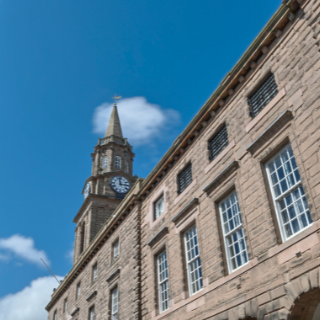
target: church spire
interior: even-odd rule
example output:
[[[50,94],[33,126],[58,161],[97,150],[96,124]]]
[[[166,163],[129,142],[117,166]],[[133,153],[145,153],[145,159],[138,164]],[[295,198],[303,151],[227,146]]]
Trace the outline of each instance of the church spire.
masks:
[[[113,98],[115,101],[111,115],[109,121],[105,135],[105,137],[111,136],[113,135],[118,137],[123,138],[121,126],[117,108],[116,102],[117,101],[115,100],[122,98],[116,95]]]

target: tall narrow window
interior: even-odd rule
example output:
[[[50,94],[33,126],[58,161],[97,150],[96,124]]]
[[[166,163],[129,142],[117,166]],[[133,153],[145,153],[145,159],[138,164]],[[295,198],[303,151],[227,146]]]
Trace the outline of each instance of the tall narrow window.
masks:
[[[111,293],[111,302],[112,320],[118,320],[118,287],[116,287]]]
[[[208,148],[210,153],[210,155],[209,159],[212,160],[218,156],[222,150],[226,148],[228,145],[228,138],[227,129],[225,125],[224,125],[214,137],[209,142]]]
[[[288,145],[266,164],[266,168],[272,196],[281,230],[283,241],[287,240],[304,229],[310,226],[313,222],[309,210],[304,191],[301,183],[301,179],[292,149],[290,145]]]
[[[64,301],[63,313],[66,313],[67,311],[67,297]]]
[[[89,320],[95,320],[95,309],[93,305],[89,310]]]
[[[115,168],[117,169],[121,169],[121,157],[117,156],[115,158]]]
[[[119,240],[117,240],[113,245],[113,259],[114,259],[118,258],[119,254]]]
[[[192,166],[190,163],[178,176],[178,193],[180,193],[182,192],[191,184],[192,180]]]
[[[53,316],[53,320],[57,320],[57,310],[55,310]]]
[[[104,156],[102,160],[102,167],[103,169],[107,168],[108,164],[108,156]]]
[[[169,308],[169,290],[168,275],[168,271],[167,258],[166,251],[163,251],[162,253],[158,255],[157,259],[158,279],[158,285],[159,305],[159,309],[160,313],[163,312]]]
[[[184,235],[185,248],[186,254],[187,269],[189,289],[190,295],[192,295],[199,291],[203,288],[202,273],[200,255],[198,243],[197,230],[195,225],[189,229]]]
[[[251,116],[254,117],[275,97],[278,93],[278,88],[276,83],[275,80],[274,74],[271,74],[255,92],[249,97],[248,102],[250,106],[251,110]]]
[[[97,277],[98,273],[97,275],[98,270],[97,263],[92,267],[92,282],[95,282],[97,278]]]
[[[154,202],[154,220],[156,220],[164,211],[164,197],[162,194],[161,196],[158,200]]]
[[[228,262],[229,272],[232,272],[248,262],[248,258],[247,249],[244,236],[242,221],[237,197],[236,192],[232,192],[227,198],[220,202],[219,207],[221,217],[224,240],[225,246],[227,253],[227,258]]]
[[[80,238],[81,236],[80,241],[80,254],[84,251],[85,235],[85,223],[83,223],[81,229]]]
[[[129,173],[130,171],[129,161],[128,163],[127,161],[126,166],[126,172]]]
[[[81,285],[80,281],[77,285],[76,292],[76,298],[77,300],[80,296],[81,292]]]

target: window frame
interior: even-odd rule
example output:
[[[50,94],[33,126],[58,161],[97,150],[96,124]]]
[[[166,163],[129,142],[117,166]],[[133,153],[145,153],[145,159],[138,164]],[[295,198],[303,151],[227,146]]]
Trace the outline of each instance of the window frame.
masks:
[[[169,279],[168,261],[167,256],[167,251],[168,250],[164,249],[156,256],[157,272],[157,286],[159,311],[159,315],[160,314],[164,312],[170,308],[170,300]],[[160,277],[161,272],[163,272],[163,269],[160,273],[160,269],[161,263],[162,263],[161,258],[165,253],[166,270],[167,276],[166,278],[161,280]],[[162,292],[165,292],[163,291],[167,291],[167,300],[162,300]],[[161,292],[161,288],[164,283],[167,283],[166,290],[162,291]],[[167,307],[166,309],[163,308],[163,304],[166,303],[165,301],[167,301]]]
[[[229,138],[228,134],[227,125],[226,123],[222,123],[224,124],[220,125],[213,135],[210,138],[207,143],[208,143],[209,159],[210,162],[217,158],[223,151],[223,150],[227,148],[229,144]],[[226,142],[228,143],[221,145],[223,146],[219,151],[213,158],[212,153],[212,151],[211,144],[214,139],[218,137],[218,136],[224,129],[226,133]]]
[[[97,280],[98,276],[98,263],[96,262],[92,267],[92,283],[93,283]]]
[[[66,298],[64,299],[63,308],[63,314],[67,313],[68,305],[68,298]]]
[[[202,290],[203,290],[203,284],[202,267],[200,255],[200,248],[198,235],[197,228],[196,224],[191,225],[188,229],[184,231],[183,235],[184,247],[185,251],[186,267],[188,284],[188,288],[189,296],[193,296],[194,295]],[[197,230],[196,231],[197,243],[198,250],[198,254],[189,261],[188,260],[188,255],[187,234],[193,229]],[[198,290],[194,292],[192,290],[192,284],[194,284],[190,281],[192,280],[191,273],[191,266],[198,258],[200,261],[200,265],[201,277],[198,278],[195,282],[196,282],[201,278],[201,283],[202,287]]]
[[[164,213],[165,209],[165,200],[163,192],[153,203],[153,220],[155,221]],[[162,211],[158,216],[157,213],[157,204],[158,204],[161,199],[162,201]]]
[[[115,260],[119,258],[120,254],[120,242],[118,237],[113,243],[112,246],[112,259]],[[115,249],[117,248],[117,255],[115,255],[116,250]],[[116,246],[117,244],[117,247]]]
[[[253,90],[251,90],[249,94],[247,96],[247,102],[249,106],[249,116],[253,119],[257,116],[258,116],[261,111],[268,105],[279,92],[279,87],[277,82],[276,79],[275,73],[269,71],[256,85]],[[276,92],[270,100],[261,108],[259,110],[257,113],[254,113],[251,100],[253,96],[257,93],[271,77],[273,77],[275,85],[276,85]]]
[[[230,192],[229,191],[228,195],[218,202],[218,208],[223,239],[224,246],[228,269],[228,273],[230,274],[238,270],[246,265],[250,262],[248,249],[245,237],[244,226],[242,220],[241,212],[238,197],[236,190],[234,190]],[[245,251],[247,256],[247,262],[244,263],[234,269],[232,269],[232,257],[230,256],[229,247],[227,241],[227,237],[229,237],[238,232],[241,228],[242,229],[244,244],[245,249],[240,252]],[[227,211],[222,211],[222,204],[229,200],[235,194],[238,207],[238,211],[237,214],[240,219],[240,223],[234,228],[230,231],[230,230],[226,233],[224,225],[225,225],[225,222],[223,217],[223,213]],[[228,227],[229,229],[229,222],[231,219],[227,219]],[[232,245],[234,245],[235,241],[233,239],[232,241]],[[233,215],[232,220],[234,220],[235,215]],[[236,261],[236,254],[234,256]]]
[[[57,320],[57,310],[55,310],[53,314],[53,320]]]
[[[121,164],[122,160],[121,162],[121,157],[119,156],[115,156],[115,169],[121,169],[122,163]]]
[[[95,305],[92,305],[89,309],[88,316],[88,320],[95,320],[96,318],[95,309]],[[91,314],[92,313],[93,310],[93,318]]]
[[[180,194],[184,192],[188,187],[189,186],[190,186],[193,181],[192,167],[192,163],[190,162],[178,173],[177,178],[178,190],[178,194]],[[182,189],[181,188],[180,178],[182,174],[186,172],[190,167],[190,173],[191,179],[189,183]]]
[[[102,169],[106,169],[108,166],[108,156],[103,156],[102,161],[102,167],[101,165]]]
[[[111,297],[110,301],[111,305],[111,320],[118,320],[119,308],[119,292],[118,285],[116,285],[110,292],[110,297]],[[116,302],[114,305],[114,302],[115,298],[114,293],[116,293]],[[116,310],[114,310],[114,306],[116,306]]]
[[[76,300],[78,300],[81,294],[81,282],[80,280],[77,284],[76,289]]]
[[[287,237],[286,232],[285,234],[284,224],[280,215],[281,214],[280,201],[282,200],[291,194],[296,190],[302,188],[304,194],[300,195],[299,200],[305,198],[305,193],[303,189],[301,177],[298,166],[296,163],[296,158],[293,152],[291,144],[289,143],[278,151],[274,156],[265,163],[264,167],[265,167],[268,183],[275,212],[281,237],[283,243],[289,240],[299,234],[313,225],[314,221],[310,222],[308,221],[308,217],[306,213],[308,211],[310,212],[309,206],[307,200],[306,201],[307,207],[302,214],[299,215],[300,216],[305,214],[307,218],[308,225],[295,233],[292,232],[291,236]],[[275,159],[281,156],[286,149],[287,151],[290,147],[293,155],[294,156],[289,159],[293,158],[296,165],[296,169],[298,173],[300,180],[290,187],[284,192],[278,196],[276,196],[274,188],[272,181],[270,169],[270,164],[275,161]],[[291,174],[285,174],[284,178],[279,180],[279,185],[285,178],[288,182],[287,177]],[[292,173],[296,181],[296,175],[294,174],[295,170],[293,168]],[[295,219],[289,219],[289,223],[291,227],[291,231],[293,229],[290,222]],[[295,215],[298,221],[298,215]],[[292,203],[294,204],[297,202],[295,201]],[[283,162],[281,159],[281,165]],[[291,167],[292,165],[290,160]],[[295,210],[297,210],[295,206]],[[278,178],[278,172],[277,175]]]

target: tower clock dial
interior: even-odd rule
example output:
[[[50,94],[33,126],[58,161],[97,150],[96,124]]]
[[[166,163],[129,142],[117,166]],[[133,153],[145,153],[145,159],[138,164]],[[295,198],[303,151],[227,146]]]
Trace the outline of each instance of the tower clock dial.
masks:
[[[118,193],[123,193],[121,194],[127,193],[130,189],[130,183],[125,177],[121,176],[117,175],[119,176],[114,176],[110,181],[110,185],[113,190]]]
[[[88,182],[85,187],[84,193],[83,194],[85,200],[88,196],[91,190],[91,186],[90,182]]]

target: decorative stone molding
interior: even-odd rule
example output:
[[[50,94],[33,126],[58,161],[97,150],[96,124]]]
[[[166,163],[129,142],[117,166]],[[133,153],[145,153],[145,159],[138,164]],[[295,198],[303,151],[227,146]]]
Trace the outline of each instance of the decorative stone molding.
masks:
[[[161,229],[147,244],[147,245],[151,247],[157,242],[163,238],[169,231],[168,227],[165,227]]]
[[[279,127],[281,129],[287,122],[293,119],[293,115],[291,111],[287,110],[281,114],[261,135],[252,143],[245,149],[253,154],[257,148],[263,144],[273,135],[275,131],[279,131]]]
[[[174,221],[172,222],[177,223],[185,214],[191,210],[200,203],[198,198],[194,198],[181,210],[180,211],[175,217],[173,217],[171,221]]]
[[[97,295],[97,290],[93,291],[86,299],[86,301],[88,301],[92,299],[93,297]]]
[[[239,167],[238,161],[236,161],[234,160],[213,179],[203,190],[204,192],[208,192],[215,187],[218,182],[222,179],[223,179],[229,174]]]
[[[81,309],[78,307],[77,307],[71,311],[70,315],[73,316]]]
[[[107,277],[106,281],[109,282],[115,278],[116,276],[120,274],[121,269],[119,268],[117,269],[108,277]]]

